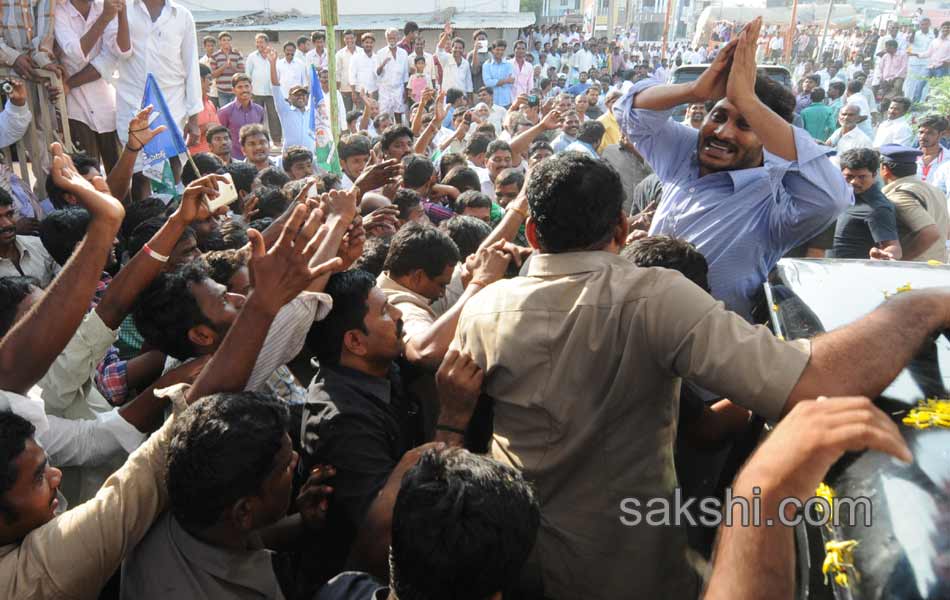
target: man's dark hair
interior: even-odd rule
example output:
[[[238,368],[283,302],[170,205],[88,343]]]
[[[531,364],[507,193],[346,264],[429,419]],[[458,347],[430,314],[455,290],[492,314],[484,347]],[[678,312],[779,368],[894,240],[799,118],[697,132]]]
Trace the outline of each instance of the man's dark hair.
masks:
[[[84,237],[90,221],[90,215],[85,209],[78,207],[70,207],[51,212],[41,221],[39,234],[43,245],[57,264],[63,266],[72,254],[75,248]]]
[[[406,223],[393,237],[384,267],[394,277],[404,276],[420,268],[430,278],[435,278],[442,274],[448,266],[456,264],[460,259],[458,248],[448,235],[432,226],[415,223]]]
[[[794,121],[794,112],[796,101],[794,94],[788,89],[780,83],[774,80],[762,71],[756,77],[754,89],[756,95],[760,101],[785,120],[790,123]]]
[[[250,255],[247,249],[231,249],[208,252],[203,256],[208,266],[210,278],[226,287],[231,278],[239,269],[248,265]]]
[[[447,174],[454,168],[458,166],[467,166],[467,160],[462,154],[450,152],[442,155],[439,161],[439,168],[440,178],[444,180]]]
[[[846,83],[839,81],[834,81],[829,84],[829,90],[834,87],[838,92],[839,98],[845,92],[846,88]]]
[[[282,166],[285,172],[289,173],[294,164],[300,162],[313,162],[313,153],[308,149],[302,146],[296,145],[285,149],[282,156]]]
[[[212,174],[219,172],[224,165],[218,157],[208,152],[203,152],[192,155],[193,164],[198,168],[197,174],[191,164],[191,161],[187,161],[182,165],[181,180],[183,185],[188,186],[194,181],[205,175]]]
[[[258,173],[255,180],[255,184],[266,187],[282,188],[286,184],[291,181],[290,176],[281,168],[271,166],[264,169]]]
[[[440,598],[488,598],[514,588],[535,541],[540,522],[539,502],[532,488],[517,470],[459,448],[442,452],[427,451],[403,478],[393,510],[391,556],[393,590],[400,600],[430,600]]]
[[[881,165],[888,168],[894,177],[899,178],[911,176],[917,174],[917,168],[916,163],[897,162],[892,160],[885,156],[882,156],[881,161]]]
[[[852,79],[847,85],[847,91],[852,94],[861,92],[863,88],[863,84],[860,80]]]
[[[237,219],[231,219],[221,224],[218,229],[223,246],[221,250],[242,248],[250,242],[247,233],[247,227],[244,223]]]
[[[159,231],[166,221],[165,217],[154,217],[143,222],[138,225],[126,241],[124,248],[130,258],[140,251],[145,244]],[[185,228],[181,239],[197,237],[195,232],[190,226]]]
[[[509,144],[504,140],[496,139],[491,142],[488,146],[486,153],[489,157],[493,155],[499,151],[507,151],[511,154],[511,148]]]
[[[243,148],[247,139],[254,136],[263,135],[269,142],[271,139],[269,130],[261,124],[257,123],[253,123],[242,126],[239,131],[239,142]],[[243,76],[249,80],[249,76]]]
[[[586,249],[598,249],[609,242],[622,215],[623,190],[619,174],[607,163],[581,153],[565,153],[541,162],[535,167],[527,184],[526,193],[539,242],[546,252],[561,252]]]
[[[587,119],[581,126],[577,138],[578,140],[589,144],[595,147],[598,146],[606,131],[604,125],[599,121],[592,119]]]
[[[128,238],[141,223],[156,218],[165,219],[168,209],[162,199],[155,196],[149,196],[140,201],[130,203],[126,208],[126,213],[121,228],[122,237]]]
[[[10,206],[14,204],[14,201],[11,195],[7,191],[0,187],[0,206]]]
[[[491,198],[487,195],[479,191],[469,190],[459,195],[455,202],[455,211],[459,213],[463,212],[465,208],[490,208],[492,204]]]
[[[423,186],[430,181],[435,172],[435,168],[433,164],[427,157],[417,154],[408,154],[402,159],[403,171],[403,182],[406,187],[415,189]]]
[[[311,41],[324,40],[326,39],[326,33],[323,31],[313,31],[311,34]]]
[[[529,148],[528,155],[530,157],[540,150],[548,150],[552,154],[554,154],[554,150],[550,143],[546,140],[542,139],[538,139],[533,141]]]
[[[457,101],[465,96],[465,92],[463,90],[456,88],[449,88],[446,93],[445,101],[447,105],[452,105]]]
[[[492,48],[496,48],[499,47],[503,48],[507,48],[507,42],[503,39],[496,39],[492,44]]]
[[[99,171],[99,160],[83,153],[74,153],[69,155],[72,160],[77,172],[84,177],[88,171],[92,169]],[[62,209],[69,206],[64,197],[66,192],[57,186],[53,180],[53,177],[46,177],[45,190],[51,202],[56,209]]]
[[[442,182],[445,184],[454,187],[464,194],[469,191],[481,191],[481,183],[477,172],[472,168],[465,166],[458,166],[451,169]]]
[[[224,167],[224,171],[231,175],[233,181],[238,192],[250,193],[254,181],[257,176],[257,171],[255,167],[249,163],[239,162],[234,162]]]
[[[891,99],[891,104],[898,103],[904,107],[904,112],[908,111],[912,103],[912,101],[908,98],[904,96],[898,96]]]
[[[338,189],[342,189],[342,178],[337,173],[329,172],[325,172],[316,176],[318,180],[322,182],[322,187],[323,191],[326,191]]]
[[[493,141],[492,139],[486,136],[477,134],[469,140],[465,148],[465,154],[470,157],[479,155],[487,152],[489,146]]]
[[[221,125],[211,125],[207,130],[205,134],[205,140],[209,145],[214,136],[222,133],[226,133],[230,139],[231,136],[230,131],[228,128]]]
[[[407,21],[404,26],[403,31],[404,35],[407,35],[411,33],[420,31],[420,27],[416,22],[412,21]]]
[[[927,127],[941,133],[947,130],[950,125],[948,125],[948,121],[944,117],[934,114],[926,115],[917,122],[917,128]]]
[[[188,337],[188,330],[200,324],[214,326],[203,313],[190,289],[190,285],[199,283],[209,278],[209,271],[203,260],[196,260],[183,265],[178,270],[160,274],[140,296],[133,311],[133,319],[136,327],[146,342],[163,352],[179,360],[183,361],[196,356],[195,349]]]
[[[393,199],[393,203],[399,210],[399,218],[403,220],[408,220],[412,211],[421,204],[422,200],[421,196],[413,190],[405,188],[399,188],[396,193]]]
[[[307,336],[308,346],[315,354],[321,364],[335,365],[339,364],[343,346],[343,337],[346,332],[356,329],[368,334],[364,321],[369,309],[368,298],[371,291],[376,285],[376,277],[369,272],[357,269],[353,269],[333,274],[329,279],[324,292],[333,299],[333,307],[325,318],[314,323]]]
[[[4,500],[4,496],[12,489],[18,478],[18,473],[15,463],[19,456],[26,450],[26,441],[34,436],[35,428],[31,422],[19,415],[9,410],[0,411],[0,514],[8,524],[18,519],[16,511]]]
[[[439,226],[455,243],[458,248],[460,256],[463,260],[476,252],[479,246],[491,233],[491,227],[480,219],[470,216],[457,215],[441,222]]]
[[[267,217],[276,219],[286,211],[291,201],[283,194],[281,189],[275,187],[265,186],[256,191],[259,199],[258,208],[259,212],[258,217]]]
[[[839,158],[841,169],[849,169],[853,170],[866,169],[873,174],[876,174],[879,168],[880,160],[879,155],[877,151],[869,148],[856,148],[846,151],[841,154]]]
[[[821,80],[819,76],[815,74],[809,74],[804,77],[804,79],[806,79],[810,80],[817,85],[820,85]]]
[[[370,140],[367,136],[360,134],[354,134],[345,137],[341,141],[338,148],[338,155],[341,161],[350,158],[354,156],[367,155],[371,153],[372,144]]]
[[[0,278],[0,338],[6,335],[12,327],[19,305],[32,291],[34,287],[39,287],[39,282],[35,278],[27,276],[7,276]]]
[[[404,137],[408,137],[411,142],[414,138],[411,130],[407,127],[402,125],[393,125],[386,129],[382,134],[380,141],[380,146],[383,151],[387,151],[392,144],[398,139]]]
[[[347,112],[345,116],[346,116],[346,122],[348,126],[355,121],[361,118],[362,113],[359,109],[355,109]]]
[[[704,256],[689,242],[663,235],[657,235],[641,239],[623,249],[622,256],[630,260],[635,264],[641,267],[661,267],[678,271],[691,281],[704,290],[709,292],[708,271],[708,264]]]
[[[383,270],[383,266],[387,255],[392,237],[391,235],[368,237],[364,244],[362,254],[354,263],[353,268],[366,271],[378,277]]]
[[[499,173],[495,183],[496,186],[503,186],[515,184],[520,189],[523,187],[525,179],[524,173],[518,168],[508,168]]]
[[[269,394],[245,391],[234,393],[220,393],[205,397],[192,405],[175,420],[168,448],[165,476],[171,512],[185,529],[193,531],[206,528],[218,522],[223,512],[242,497],[258,495],[264,482],[272,472],[289,424],[289,411],[286,405]]]
[[[206,77],[211,75],[212,71],[210,67],[202,63],[199,63],[199,73],[201,78],[203,79]]]
[[[821,88],[817,86],[810,94],[810,98],[813,103],[818,104],[822,102],[825,98],[825,91]]]

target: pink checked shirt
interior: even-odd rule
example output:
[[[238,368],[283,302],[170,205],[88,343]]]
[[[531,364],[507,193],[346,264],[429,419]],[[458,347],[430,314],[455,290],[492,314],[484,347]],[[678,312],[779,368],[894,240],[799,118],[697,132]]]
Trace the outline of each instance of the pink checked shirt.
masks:
[[[535,87],[534,80],[534,72],[533,65],[526,59],[520,69],[516,59],[512,59],[511,62],[513,68],[515,79],[513,93],[515,97],[524,94],[529,94],[531,90]]]

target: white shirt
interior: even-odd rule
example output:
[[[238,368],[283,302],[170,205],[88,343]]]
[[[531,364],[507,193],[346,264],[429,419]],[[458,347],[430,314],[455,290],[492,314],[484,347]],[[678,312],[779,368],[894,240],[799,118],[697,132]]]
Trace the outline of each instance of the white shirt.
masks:
[[[926,34],[919,30],[915,34],[913,42],[907,46],[908,51],[916,54],[920,54],[927,51],[931,43],[935,37],[934,30],[930,29]],[[910,56],[908,60],[909,67],[926,68],[928,62],[927,58],[922,58],[915,56]]]
[[[897,144],[906,146],[910,146],[913,142],[914,138],[914,133],[909,124],[909,118],[906,116],[892,120],[885,120],[879,124],[873,141],[873,145],[878,148],[886,144]]]
[[[173,0],[167,0],[157,20],[153,22],[143,0],[127,0],[127,17],[129,22],[132,52],[130,57],[117,57],[110,51],[109,60],[95,66],[105,79],[112,80],[113,64],[119,76],[115,83],[117,104],[116,130],[121,142],[127,142],[129,121],[140,108],[148,73],[152,73],[163,94],[173,118],[182,128],[190,115],[197,115],[204,109],[198,63],[199,56],[194,20],[190,11]]]
[[[103,11],[103,0],[97,0],[91,4],[88,17],[84,18],[69,0],[57,0],[54,31],[57,44],[62,50],[61,62],[70,76],[82,70],[90,61],[99,55],[104,44],[118,56],[128,57],[132,52],[131,48],[126,52],[121,52],[116,42],[118,21],[114,18],[107,26],[88,54],[83,53],[80,42],[81,37],[91,28]],[[101,78],[70,90],[66,98],[68,117],[81,122],[96,132],[103,133],[114,131],[116,127],[116,92],[108,80]]]
[[[271,81],[270,64],[269,60],[258,51],[256,49],[245,58],[245,73],[251,78],[252,90],[253,94],[259,96],[271,96]]]
[[[573,55],[571,62],[572,66],[580,71],[589,71],[593,64],[593,54],[584,48],[583,47]]]
[[[456,88],[468,93],[474,92],[470,64],[463,56],[459,64],[456,64],[453,56],[440,49],[436,52],[442,67],[443,74],[442,81],[442,89],[449,89]]]
[[[32,114],[26,102],[23,106],[18,106],[13,104],[7,99],[4,110],[0,114],[0,149],[14,144],[21,139],[32,121]]]
[[[401,89],[405,85],[408,80],[409,70],[408,71],[409,61],[408,54],[401,48],[395,47],[396,54],[394,58],[391,49],[387,46],[375,53],[375,68],[373,72],[385,63],[382,72],[378,77],[378,85],[393,88],[397,87]],[[387,57],[391,60],[386,61]]]
[[[929,177],[923,177],[922,160],[918,159],[918,166],[917,175],[923,180],[939,189],[950,198],[950,154],[944,158],[945,151],[940,154],[931,164],[929,171]]]
[[[784,49],[784,38],[781,36],[775,36],[770,39],[769,45],[769,50],[780,50]]]
[[[360,47],[355,47],[352,53],[345,47],[337,51],[336,56],[336,78],[341,92],[352,92],[350,74],[350,65],[352,58],[358,53],[363,51]]]
[[[368,93],[376,92],[378,89],[375,58],[366,54],[363,49],[359,49],[350,60],[349,74],[351,85],[355,86],[354,91],[364,91]]]
[[[290,87],[297,85],[302,85],[309,88],[309,81],[307,67],[303,62],[296,59],[288,63],[285,57],[276,62],[276,67],[279,81],[282,92],[284,98],[288,98]]]
[[[328,69],[329,56],[325,47],[323,54],[317,54],[316,50],[312,49],[306,53],[305,63],[308,67],[311,65],[315,66],[318,72],[322,69]]]
[[[842,128],[838,128],[827,140],[830,145],[834,146],[839,156],[846,151],[857,148],[869,148],[873,147],[872,140],[857,127],[847,133],[842,135]]]

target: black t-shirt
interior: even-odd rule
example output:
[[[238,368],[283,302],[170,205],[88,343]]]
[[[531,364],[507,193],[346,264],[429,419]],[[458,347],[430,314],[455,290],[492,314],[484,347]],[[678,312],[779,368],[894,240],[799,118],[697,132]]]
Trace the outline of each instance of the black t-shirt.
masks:
[[[870,249],[882,241],[898,240],[896,212],[893,204],[885,198],[876,184],[865,192],[855,195],[855,204],[847,209],[839,217],[836,224],[833,249],[833,256],[837,258],[868,259]]]

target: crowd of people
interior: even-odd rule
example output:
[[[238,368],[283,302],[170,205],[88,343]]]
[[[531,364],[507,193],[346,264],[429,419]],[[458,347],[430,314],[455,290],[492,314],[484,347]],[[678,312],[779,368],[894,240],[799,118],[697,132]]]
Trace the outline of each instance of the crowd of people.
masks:
[[[783,497],[810,498],[832,464],[846,451],[869,449],[909,462],[912,457],[893,420],[871,402],[912,358],[927,336],[950,325],[950,297],[942,290],[901,293],[859,321],[811,340],[785,341],[756,322],[757,293],[782,256],[821,255],[896,260],[947,260],[947,194],[939,187],[945,117],[921,118],[915,135],[905,116],[913,102],[882,83],[867,99],[858,78],[831,63],[815,74],[805,61],[798,93],[757,71],[761,19],[736,30],[704,59],[712,63],[693,83],[669,84],[670,62],[628,39],[585,38],[576,26],[529,28],[510,44],[479,31],[463,40],[447,24],[430,54],[415,22],[387,32],[379,51],[372,33],[342,32],[342,48],[331,58],[321,30],[275,48],[264,33],[246,57],[225,32],[199,41],[189,10],[171,0],[57,0],[49,53],[3,31],[7,63],[20,74],[0,115],[0,147],[16,141],[30,125],[35,69],[62,72],[76,153],[57,143],[30,157],[46,181],[38,191],[8,173],[0,188],[0,591],[4,598],[611,599],[636,595],[679,598],[792,597],[796,579],[792,528],[728,524],[702,542],[678,524],[621,523],[621,501],[669,500],[689,485],[687,449],[721,448],[747,434],[754,415],[776,426],[740,471],[702,474],[762,500],[762,518],[778,515]],[[139,108],[149,72],[154,76],[189,147],[190,160],[170,159],[171,186],[143,168],[141,150],[165,128],[152,123],[154,107]],[[326,101],[330,59],[335,61],[342,133],[329,169],[317,167],[313,111],[329,117]],[[865,120],[881,114],[879,150],[841,146]],[[937,40],[920,55],[934,62],[944,47]],[[7,15],[33,23],[44,15],[26,10]],[[879,65],[895,54],[886,40]]]

